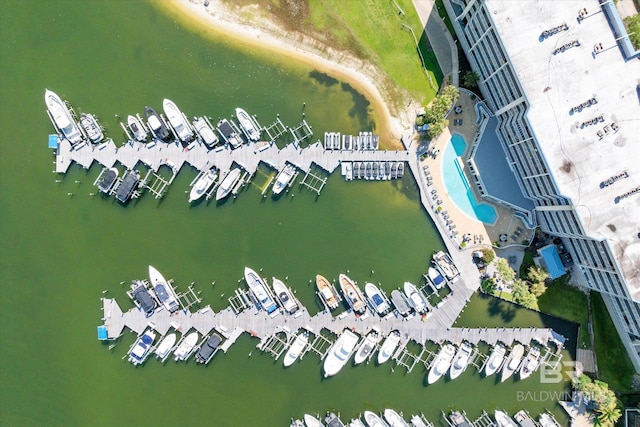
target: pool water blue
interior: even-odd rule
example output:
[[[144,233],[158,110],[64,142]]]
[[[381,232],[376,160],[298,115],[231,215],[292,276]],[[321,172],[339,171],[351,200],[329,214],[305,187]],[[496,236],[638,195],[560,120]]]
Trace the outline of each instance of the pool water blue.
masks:
[[[450,144],[445,147],[443,155],[443,178],[448,195],[461,210],[468,215],[481,221],[487,224],[494,224],[497,219],[497,212],[492,206],[477,201],[463,172],[461,164],[458,159],[464,152],[466,148],[466,142],[462,136],[454,133],[451,138]]]

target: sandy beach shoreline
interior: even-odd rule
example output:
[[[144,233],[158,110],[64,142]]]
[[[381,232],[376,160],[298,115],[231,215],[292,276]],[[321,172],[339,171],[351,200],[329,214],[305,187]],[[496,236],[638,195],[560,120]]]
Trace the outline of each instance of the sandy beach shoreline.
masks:
[[[233,10],[216,0],[210,0],[208,6],[204,7],[203,0],[171,0],[164,2],[157,2],[158,6],[164,9],[173,16],[184,20],[191,25],[198,25],[209,34],[227,37],[252,47],[258,47],[262,50],[266,49],[284,57],[305,63],[342,81],[349,84],[364,95],[371,104],[372,111],[377,127],[376,131],[387,148],[401,147],[400,138],[408,122],[407,118],[400,119],[392,115],[379,90],[373,82],[375,72],[369,67],[369,74],[360,70],[367,70],[367,65],[341,52],[332,51],[323,45],[322,53],[314,41],[298,33],[292,39],[291,34],[283,33],[273,22],[254,13],[250,14],[245,10]],[[325,56],[336,59],[329,59]]]

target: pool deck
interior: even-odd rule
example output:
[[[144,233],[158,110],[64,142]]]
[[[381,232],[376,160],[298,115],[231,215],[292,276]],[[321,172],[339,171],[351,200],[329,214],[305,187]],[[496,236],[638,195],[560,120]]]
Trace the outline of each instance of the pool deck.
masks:
[[[463,211],[448,197],[443,175],[443,155],[446,145],[449,144],[453,133],[463,136],[467,145],[463,158],[467,157],[471,149],[471,144],[475,137],[478,130],[474,105],[477,101],[467,91],[461,91],[455,106],[461,106],[462,110],[459,114],[452,110],[449,115],[449,125],[439,137],[429,143],[429,151],[440,151],[436,157],[428,156],[423,160],[419,161],[419,168],[426,166],[430,172],[431,184],[426,186],[428,190],[429,210],[435,222],[439,222],[445,225],[442,235],[452,241],[458,249],[464,235],[469,235],[470,239],[466,244],[466,249],[476,250],[482,248],[491,246],[493,242],[499,242],[501,235],[511,236],[518,226],[525,231],[517,243],[509,239],[506,245],[513,245],[529,238],[532,232],[527,230],[522,220],[514,215],[514,211],[492,203],[481,197],[477,191],[467,167],[466,162],[463,162],[465,175],[477,200],[481,203],[485,203],[494,207],[498,215],[498,219],[493,225],[486,224],[468,215]],[[455,226],[454,230],[446,226],[445,220],[442,215],[446,211],[449,221]],[[434,201],[431,193],[434,189],[438,196]],[[438,206],[442,207],[441,212],[436,211]],[[462,120],[462,124],[455,124],[458,120]]]

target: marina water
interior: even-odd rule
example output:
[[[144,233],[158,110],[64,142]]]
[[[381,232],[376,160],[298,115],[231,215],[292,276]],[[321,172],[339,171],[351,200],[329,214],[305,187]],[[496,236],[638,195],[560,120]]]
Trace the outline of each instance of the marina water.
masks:
[[[46,148],[47,135],[52,132],[43,101],[45,87],[54,90],[79,110],[96,114],[116,142],[124,141],[117,121],[150,105],[158,109],[164,97],[173,99],[186,114],[228,118],[239,105],[267,124],[279,116],[291,127],[305,117],[319,137],[325,130],[349,133],[375,129],[369,105],[360,94],[310,68],[276,59],[258,49],[239,46],[224,38],[210,39],[204,31],[180,23],[146,2],[8,1],[0,2],[0,97],[3,103],[0,112],[0,258],[2,339],[0,397],[0,423],[4,425],[288,425],[289,417],[335,409],[348,419],[367,409],[380,411],[389,406],[407,414],[421,412],[438,424],[440,411],[460,407],[473,417],[497,407],[513,412],[523,407],[535,415],[547,407],[562,421],[564,416],[551,399],[521,399],[525,392],[565,392],[566,383],[541,384],[538,378],[499,385],[470,369],[457,380],[426,387],[422,367],[407,375],[401,367],[367,365],[344,369],[338,376],[324,381],[318,357],[310,354],[289,369],[255,348],[257,342],[244,334],[227,354],[219,353],[207,367],[150,361],[137,369],[121,359],[135,337],[129,332],[112,349],[97,341],[95,326],[101,323],[100,298],[105,293],[128,308],[125,291],[131,278],[144,278],[151,263],[184,290],[193,281],[203,300],[217,310],[224,308],[246,265],[285,280],[312,313],[319,309],[311,281],[318,272],[333,280],[344,271],[360,283],[370,279],[389,292],[407,280],[418,282],[433,251],[443,245],[417,200],[416,187],[409,176],[398,182],[346,182],[337,174],[331,175],[320,196],[296,185],[279,200],[261,196],[260,185],[274,172],[265,167],[239,196],[220,205],[202,203],[189,207],[185,191],[197,172],[185,166],[160,202],[147,194],[125,207],[98,195],[91,184],[101,169],[72,167],[66,176],[53,175],[52,152]],[[491,315],[481,308],[474,319],[480,326]],[[534,318],[528,326],[542,326]]]

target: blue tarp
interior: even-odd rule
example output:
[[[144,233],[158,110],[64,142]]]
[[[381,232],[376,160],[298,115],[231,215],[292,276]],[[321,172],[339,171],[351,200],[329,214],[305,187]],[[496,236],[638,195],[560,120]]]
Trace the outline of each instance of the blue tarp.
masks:
[[[58,135],[49,135],[48,142],[48,148],[53,149],[58,149],[59,139]]]
[[[560,259],[559,255],[555,246],[553,245],[548,245],[537,251],[542,257],[547,268],[547,270],[551,279],[555,279],[565,274],[565,269]]]
[[[108,335],[107,328],[104,326],[98,326],[97,329],[98,340],[106,340],[108,339]]]

